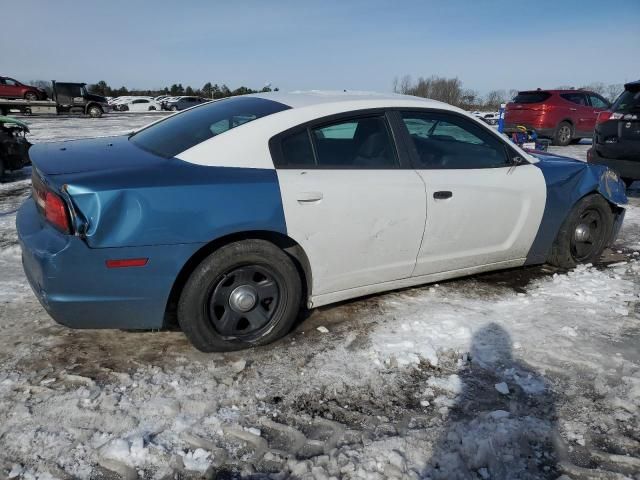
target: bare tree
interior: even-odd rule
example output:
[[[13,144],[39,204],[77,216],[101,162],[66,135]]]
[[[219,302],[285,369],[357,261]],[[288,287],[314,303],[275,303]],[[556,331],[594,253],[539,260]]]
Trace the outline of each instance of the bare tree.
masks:
[[[611,84],[606,86],[605,91],[606,92],[602,94],[610,101],[612,102],[621,94],[624,89],[624,88],[623,84]]]
[[[498,110],[501,104],[505,102],[507,97],[507,94],[505,90],[493,90],[488,93],[485,97],[484,108],[494,110]]]

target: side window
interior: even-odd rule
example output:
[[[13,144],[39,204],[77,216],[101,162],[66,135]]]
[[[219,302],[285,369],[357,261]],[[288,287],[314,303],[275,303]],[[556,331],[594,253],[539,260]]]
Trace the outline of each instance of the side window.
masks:
[[[591,94],[589,95],[590,101],[592,106],[596,108],[603,108],[605,109],[609,107],[609,105],[605,100],[600,97],[596,95]]]
[[[14,80],[7,78],[5,80],[6,85],[11,86],[17,86],[17,82]]]
[[[316,127],[310,127],[300,130],[285,137],[279,143],[280,154],[273,155],[277,168],[310,168],[333,169],[392,169],[399,168],[399,164],[390,130],[384,115],[372,116],[345,120]]]
[[[322,168],[339,168],[364,169],[397,168],[398,164],[392,138],[384,116],[376,116],[349,120],[311,129],[311,135],[315,145],[317,167]]]
[[[560,94],[560,96],[564,99],[568,101],[579,105],[586,106],[587,104],[586,96],[582,93],[572,93]]]
[[[312,147],[307,129],[286,137],[281,141],[282,156],[282,160],[277,167],[296,167],[307,168],[315,165],[315,160]]]
[[[501,140],[474,123],[464,118],[451,114],[436,112],[401,112],[402,118],[412,140],[416,155],[419,163],[418,168],[441,169],[472,169],[505,167],[511,165],[505,145]]]

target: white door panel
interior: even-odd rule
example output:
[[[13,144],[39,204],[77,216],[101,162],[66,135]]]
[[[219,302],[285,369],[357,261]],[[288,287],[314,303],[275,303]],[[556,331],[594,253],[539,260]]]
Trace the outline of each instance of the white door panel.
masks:
[[[329,170],[317,169],[309,170],[277,170],[287,227],[287,234],[302,246],[310,261],[313,280],[313,295],[322,294],[409,277],[412,273],[424,230],[426,207],[424,182],[414,170]]]
[[[525,258],[538,231],[546,200],[546,185],[541,171],[533,165],[522,165],[517,167],[474,169],[447,169],[419,170],[427,188],[427,218],[424,238],[413,275],[418,276]],[[451,197],[443,200],[434,199],[434,192],[452,192]]]

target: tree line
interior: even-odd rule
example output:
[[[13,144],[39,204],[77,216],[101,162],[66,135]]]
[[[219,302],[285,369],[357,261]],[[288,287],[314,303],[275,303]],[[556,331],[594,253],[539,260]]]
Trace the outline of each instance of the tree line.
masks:
[[[159,89],[129,89],[124,86],[117,88],[111,87],[106,81],[102,80],[94,84],[88,84],[87,88],[89,92],[108,97],[129,96],[151,96],[153,97],[162,95],[179,96],[197,96],[216,99],[239,95],[264,92],[278,91],[280,89],[266,86],[259,90],[256,90],[243,86],[232,90],[225,84],[220,85],[207,82],[200,88],[195,89],[189,85],[185,87],[180,83]],[[42,80],[35,80],[30,82],[31,85],[45,89],[50,99],[52,95],[52,87],[51,82]]]
[[[508,102],[517,95],[518,90],[512,89],[507,91],[503,89],[490,91],[486,95],[482,95],[476,90],[463,88],[463,82],[456,77],[452,78],[441,77],[436,75],[426,78],[420,77],[414,82],[409,74],[400,78],[396,77],[393,82],[393,88],[394,92],[442,101],[466,110],[498,110],[500,104]],[[606,85],[600,81],[579,87],[597,93],[613,102],[624,89],[623,84],[612,84]],[[571,89],[575,87],[563,85],[556,89]]]

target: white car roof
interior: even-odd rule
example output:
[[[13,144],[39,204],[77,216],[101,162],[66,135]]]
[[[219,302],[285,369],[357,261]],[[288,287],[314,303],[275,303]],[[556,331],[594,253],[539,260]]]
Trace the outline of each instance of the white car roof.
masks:
[[[337,91],[311,90],[309,91],[277,92],[260,93],[249,95],[256,97],[272,100],[289,106],[293,108],[298,108],[334,104],[371,103],[372,109],[383,104],[387,106],[401,106],[405,105],[409,102],[414,105],[424,108],[435,108],[451,110],[459,110],[447,104],[439,101],[406,95],[390,93],[380,93],[364,91]],[[344,109],[349,110],[350,106]]]
[[[187,162],[201,165],[249,168],[274,168],[268,145],[269,139],[279,133],[295,126],[323,117],[353,111],[374,108],[429,108],[459,112],[490,131],[493,135],[500,136],[495,130],[489,128],[485,123],[461,109],[439,101],[398,94],[380,94],[368,92],[339,92],[312,91],[291,93],[275,92],[253,94],[248,96],[266,99],[279,102],[292,108],[268,115],[227,131],[222,135],[217,135],[180,153],[176,157]],[[514,145],[521,155],[535,163],[536,159]]]

